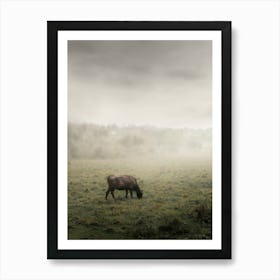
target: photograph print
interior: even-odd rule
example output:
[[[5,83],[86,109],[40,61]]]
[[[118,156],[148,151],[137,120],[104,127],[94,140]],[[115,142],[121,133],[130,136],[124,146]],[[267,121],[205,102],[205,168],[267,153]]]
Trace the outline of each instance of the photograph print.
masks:
[[[225,208],[223,200],[230,198],[230,172],[227,178],[222,173],[222,164],[230,165],[230,147],[227,143],[228,163],[221,161],[224,159],[222,121],[222,95],[226,91],[222,87],[222,30],[190,31],[188,27],[181,32],[146,30],[111,30],[69,31],[66,23],[66,30],[58,35],[57,43],[58,79],[58,157],[57,204],[55,212],[57,219],[55,253],[52,258],[88,258],[101,258],[139,258],[139,251],[145,252],[141,258],[229,258],[230,236],[230,205]],[[50,30],[57,28],[54,22],[49,22]],[[115,257],[107,254],[115,250]],[[229,130],[224,142],[231,135]],[[166,255],[158,253],[166,251]]]

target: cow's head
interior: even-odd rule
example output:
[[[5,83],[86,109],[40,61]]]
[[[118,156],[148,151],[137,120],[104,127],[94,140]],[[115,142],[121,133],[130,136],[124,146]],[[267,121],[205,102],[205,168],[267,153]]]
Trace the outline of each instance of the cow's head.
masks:
[[[137,195],[138,199],[141,199],[143,195],[143,193],[144,192],[141,191],[137,192]]]

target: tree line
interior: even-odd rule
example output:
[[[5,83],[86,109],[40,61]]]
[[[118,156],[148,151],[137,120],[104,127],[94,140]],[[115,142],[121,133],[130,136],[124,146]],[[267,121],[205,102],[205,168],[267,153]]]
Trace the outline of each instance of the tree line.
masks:
[[[105,159],[139,157],[165,157],[188,156],[210,156],[212,145],[212,129],[202,129],[180,128],[176,129],[170,128],[161,128],[150,126],[127,126],[123,127],[115,125],[80,124],[68,123],[68,153],[69,159],[73,158],[94,159]]]

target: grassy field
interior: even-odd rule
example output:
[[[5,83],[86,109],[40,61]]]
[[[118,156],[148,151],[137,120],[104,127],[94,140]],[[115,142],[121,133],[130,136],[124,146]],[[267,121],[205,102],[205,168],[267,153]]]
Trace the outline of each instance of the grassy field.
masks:
[[[68,168],[68,239],[211,239],[212,233],[212,182],[211,163],[203,161],[170,160],[155,161],[151,159],[146,161],[132,160],[98,160],[70,160]],[[111,175],[132,175],[136,177],[144,197],[138,201],[134,192],[134,198],[125,198],[125,191],[115,191],[115,201],[110,194],[105,201],[105,193],[107,189],[106,176]]]

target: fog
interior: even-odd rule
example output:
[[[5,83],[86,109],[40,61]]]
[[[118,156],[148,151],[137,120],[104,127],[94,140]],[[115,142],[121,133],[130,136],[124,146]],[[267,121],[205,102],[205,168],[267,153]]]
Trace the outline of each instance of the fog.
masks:
[[[146,157],[161,159],[165,157],[211,157],[212,105],[212,48],[211,41],[68,41],[68,142],[69,158],[83,158],[102,159]]]
[[[69,159],[73,159],[77,158],[84,159],[116,159],[147,158],[162,159],[168,157],[187,157],[192,159],[197,158],[211,158],[211,129],[181,129],[159,128],[148,126],[134,126],[120,127],[116,125],[103,126],[91,124],[69,124],[68,129],[68,149]]]
[[[211,41],[202,41],[69,41],[68,46],[68,114],[69,122],[80,123],[93,123],[101,125],[109,125],[114,123],[121,126],[134,125],[140,126],[147,125],[159,127],[178,128],[188,127],[197,129],[210,128],[212,121],[211,99],[212,79],[212,48]]]

